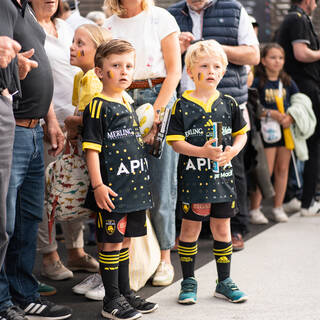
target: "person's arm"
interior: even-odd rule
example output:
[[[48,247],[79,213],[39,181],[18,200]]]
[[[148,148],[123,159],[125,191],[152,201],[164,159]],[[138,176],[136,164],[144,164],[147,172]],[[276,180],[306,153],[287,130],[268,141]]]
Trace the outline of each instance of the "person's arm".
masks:
[[[259,49],[258,45],[249,45],[231,46],[223,45],[222,47],[227,55],[228,61],[231,63],[238,65],[256,65],[258,64],[260,60],[260,56]]]
[[[62,152],[64,145],[64,135],[60,127],[54,111],[53,105],[51,102],[48,113],[44,119],[46,123],[48,137],[50,141],[51,145],[51,149],[48,152],[50,155],[55,156]]]
[[[0,68],[5,68],[9,65],[12,60],[18,53],[21,49],[21,47],[19,43],[6,36],[0,36]]]
[[[303,42],[295,42],[291,45],[293,46],[293,51],[295,59],[303,63],[311,63],[320,60],[320,50],[312,50],[308,47],[307,43]]]
[[[189,156],[207,158],[219,162],[221,159],[222,150],[222,146],[214,147],[213,148],[212,143],[216,140],[214,139],[210,139],[202,146],[201,147],[193,145],[184,140],[171,141],[171,144],[175,152]]]
[[[112,189],[103,184],[103,183],[100,171],[99,152],[95,150],[90,149],[86,149],[86,158],[90,179],[94,194],[95,199],[97,204],[99,208],[104,209],[111,212],[115,207],[109,196],[116,197],[117,195]]]
[[[182,54],[187,50],[191,43],[191,41],[194,41],[195,39],[194,35],[190,32],[181,32],[179,36],[179,41],[181,54]]]
[[[166,78],[163,83],[160,91],[156,100],[155,101],[153,106],[155,111],[155,122],[152,129],[148,135],[144,139],[147,144],[152,144],[156,130],[158,120],[159,110],[167,105],[175,90],[180,80],[181,76],[181,57],[179,44],[178,33],[174,32],[164,38],[161,42],[161,46],[165,64],[167,74]]]
[[[219,166],[223,166],[230,162],[242,149],[245,145],[247,140],[247,135],[246,133],[244,134],[240,134],[234,137],[233,144],[232,146],[229,145],[225,147],[225,149],[221,155],[220,159]]]

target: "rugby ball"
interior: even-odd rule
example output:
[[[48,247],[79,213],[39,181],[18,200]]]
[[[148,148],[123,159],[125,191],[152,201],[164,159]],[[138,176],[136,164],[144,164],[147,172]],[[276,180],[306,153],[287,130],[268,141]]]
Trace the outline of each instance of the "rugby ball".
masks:
[[[144,137],[148,134],[152,127],[154,122],[154,111],[153,106],[149,103],[147,103],[140,106],[135,110],[138,117],[139,123],[140,132],[142,136],[143,137]]]

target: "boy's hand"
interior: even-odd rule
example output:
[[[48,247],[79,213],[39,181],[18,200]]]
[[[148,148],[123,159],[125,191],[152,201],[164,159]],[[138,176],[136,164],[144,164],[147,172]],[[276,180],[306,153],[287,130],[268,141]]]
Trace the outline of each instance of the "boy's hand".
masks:
[[[221,145],[217,147],[213,147],[212,144],[217,140],[215,139],[209,139],[203,146],[203,155],[205,158],[209,158],[211,160],[219,162],[221,161],[222,149],[222,145]]]
[[[112,209],[115,209],[115,207],[109,196],[110,195],[114,197],[118,196],[118,194],[116,193],[110,188],[103,184],[94,190],[94,196],[97,204],[100,209],[104,209],[111,213]]]
[[[236,151],[235,150],[232,146],[228,145],[227,147],[226,145],[224,152],[222,152],[220,159],[219,165],[220,167],[224,166],[230,162],[234,157],[236,155]]]

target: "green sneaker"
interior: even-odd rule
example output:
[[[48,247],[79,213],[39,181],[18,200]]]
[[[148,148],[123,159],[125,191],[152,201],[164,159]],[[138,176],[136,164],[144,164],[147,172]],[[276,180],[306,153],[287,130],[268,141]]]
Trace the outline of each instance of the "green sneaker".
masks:
[[[186,304],[190,305],[191,304],[195,304],[197,299],[197,282],[195,278],[193,277],[188,277],[181,282],[181,290],[179,295],[178,302],[181,304]]]
[[[41,296],[50,296],[56,294],[56,289],[54,287],[47,284],[43,283],[39,281],[38,282],[38,292],[40,295]]]
[[[230,277],[220,282],[217,281],[217,284],[216,289],[214,295],[215,297],[229,300],[230,302],[237,303],[246,301],[248,298],[245,293],[240,290]]]

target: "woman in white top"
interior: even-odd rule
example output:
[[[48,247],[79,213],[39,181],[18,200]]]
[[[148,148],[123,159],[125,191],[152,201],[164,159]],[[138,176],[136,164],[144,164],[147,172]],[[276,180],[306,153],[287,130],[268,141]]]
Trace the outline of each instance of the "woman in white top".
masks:
[[[152,0],[105,0],[105,7],[114,14],[106,20],[105,27],[110,30],[114,38],[124,39],[132,43],[136,50],[136,69],[134,77],[134,81],[128,91],[134,100],[135,107],[148,102],[153,104],[155,112],[155,123],[157,122],[160,109],[164,107],[171,108],[175,100],[175,91],[181,76],[181,60],[178,36],[180,31],[175,19],[165,9],[154,6]],[[154,206],[151,212],[151,219],[161,248],[161,261],[153,280],[153,285],[169,285],[173,280],[174,272],[170,258],[170,250],[175,244],[175,223],[176,189],[177,185],[176,176],[176,171],[178,155],[165,144],[161,160],[149,155],[149,163],[151,171],[151,177]],[[155,124],[150,134],[144,139],[147,144],[153,144],[156,125]]]
[[[72,106],[72,100],[73,82],[74,76],[78,70],[70,65],[70,47],[72,43],[74,31],[66,22],[58,18],[56,18],[62,5],[61,0],[56,0],[53,2],[46,2],[43,0],[31,0],[31,4],[35,13],[35,17],[46,33],[45,49],[49,59],[53,74],[54,83],[53,104],[56,115],[61,127],[63,127],[65,118],[74,113],[74,106]],[[83,222],[75,221],[61,223],[63,229],[68,256],[68,265],[69,269],[62,264],[57,250],[57,243],[55,239],[55,225],[52,229],[52,243],[49,242],[47,208],[45,200],[44,208],[43,221],[39,226],[38,241],[38,250],[43,256],[41,272],[42,275],[54,280],[61,280],[70,278],[74,275],[70,269],[75,270],[81,269],[93,272],[97,272],[99,267],[97,261],[89,255],[84,252],[83,233]],[[45,141],[44,146],[45,166],[57,159],[48,155],[49,144]]]

